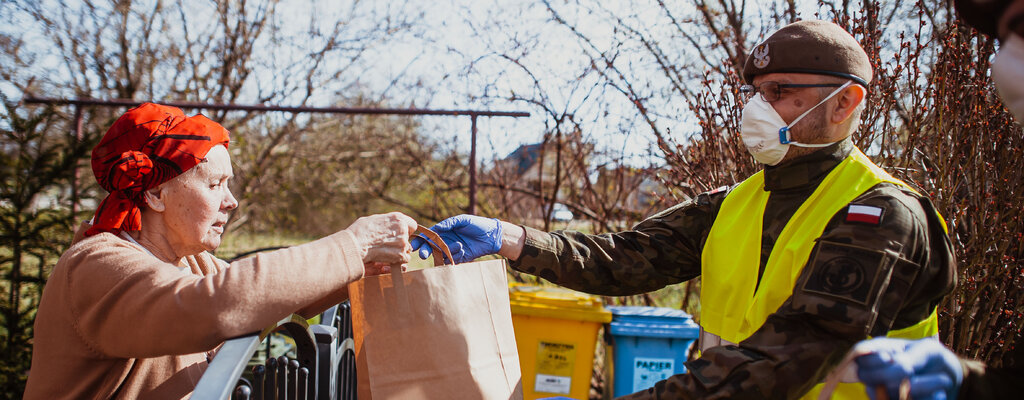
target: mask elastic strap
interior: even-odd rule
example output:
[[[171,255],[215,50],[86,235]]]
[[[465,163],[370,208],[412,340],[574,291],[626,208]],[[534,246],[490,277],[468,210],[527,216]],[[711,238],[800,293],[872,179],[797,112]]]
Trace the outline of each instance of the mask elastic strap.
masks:
[[[812,111],[852,84],[853,80],[850,80],[832,92],[818,103],[801,114],[789,124],[779,129],[779,139],[781,144],[791,144],[803,147],[826,147],[831,145],[833,143],[819,144],[806,144],[790,141],[790,127],[793,126]]]

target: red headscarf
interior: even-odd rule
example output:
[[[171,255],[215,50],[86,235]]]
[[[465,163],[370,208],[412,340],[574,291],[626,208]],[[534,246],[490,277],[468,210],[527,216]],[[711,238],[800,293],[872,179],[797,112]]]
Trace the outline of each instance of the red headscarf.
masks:
[[[132,231],[141,229],[141,213],[139,207],[145,204],[144,191],[154,188],[190,169],[202,161],[209,150],[217,145],[227,146],[229,142],[228,132],[220,125],[201,115],[186,117],[179,108],[149,103],[145,103],[128,111],[113,124],[92,152],[92,168],[99,184],[110,193],[100,204],[93,221],[93,225],[86,233],[86,237],[103,232]]]

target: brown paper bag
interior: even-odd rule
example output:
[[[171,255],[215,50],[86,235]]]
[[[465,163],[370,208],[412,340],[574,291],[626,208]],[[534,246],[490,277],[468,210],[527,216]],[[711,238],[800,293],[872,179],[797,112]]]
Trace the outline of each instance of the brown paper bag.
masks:
[[[504,260],[489,260],[449,266],[441,266],[403,273],[396,267],[391,274],[368,277],[349,285],[356,352],[358,391],[359,400],[420,399],[522,399],[521,374],[511,318]],[[448,249],[435,250],[435,265],[441,254],[448,254]],[[444,243],[432,233],[428,231],[435,243]]]

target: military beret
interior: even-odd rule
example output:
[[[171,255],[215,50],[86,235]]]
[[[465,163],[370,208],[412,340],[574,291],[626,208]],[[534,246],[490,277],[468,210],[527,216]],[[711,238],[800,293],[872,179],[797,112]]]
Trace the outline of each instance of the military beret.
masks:
[[[849,79],[866,87],[872,78],[872,69],[868,56],[857,40],[849,33],[834,23],[817,20],[806,20],[790,24],[780,29],[756,46],[746,60],[743,72],[743,79],[748,83],[752,83],[754,76],[771,73],[804,73],[828,75]]]

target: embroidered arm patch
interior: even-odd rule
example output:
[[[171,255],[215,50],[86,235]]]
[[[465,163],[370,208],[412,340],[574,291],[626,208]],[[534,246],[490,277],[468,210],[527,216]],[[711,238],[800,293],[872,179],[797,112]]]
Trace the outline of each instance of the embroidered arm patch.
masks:
[[[813,269],[803,285],[803,291],[817,294],[845,302],[868,306],[877,300],[879,288],[888,284],[891,267],[885,252],[828,241],[821,241],[810,264]]]
[[[880,224],[884,209],[880,207],[867,205],[852,204],[847,208],[846,222],[858,222],[876,226]]]

